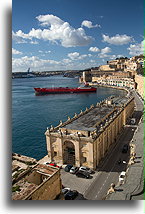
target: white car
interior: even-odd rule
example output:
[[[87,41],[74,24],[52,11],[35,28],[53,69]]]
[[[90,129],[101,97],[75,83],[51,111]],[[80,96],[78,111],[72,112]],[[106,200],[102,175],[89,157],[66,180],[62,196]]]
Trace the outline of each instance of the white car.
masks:
[[[89,168],[84,166],[81,166],[79,169],[79,171],[85,171],[86,173],[86,171],[91,174],[92,173],[94,172]]]
[[[72,167],[70,170],[71,175],[72,174],[74,174],[80,169],[78,167]]]
[[[119,176],[119,183],[122,184],[123,184],[125,179],[126,174],[125,170],[124,172],[123,170]]]

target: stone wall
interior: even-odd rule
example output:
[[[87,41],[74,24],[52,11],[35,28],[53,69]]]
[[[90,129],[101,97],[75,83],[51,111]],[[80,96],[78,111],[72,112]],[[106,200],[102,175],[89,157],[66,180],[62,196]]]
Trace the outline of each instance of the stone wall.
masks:
[[[98,68],[102,71],[115,71],[115,69],[114,68],[110,68],[110,66],[108,65],[102,65]]]
[[[57,172],[51,177],[46,181],[43,183],[27,197],[23,200],[54,200],[56,197],[57,196],[61,193],[61,186],[60,171]]]
[[[137,91],[141,96],[143,99],[144,95],[144,77],[141,75],[135,75],[135,81],[137,85]]]

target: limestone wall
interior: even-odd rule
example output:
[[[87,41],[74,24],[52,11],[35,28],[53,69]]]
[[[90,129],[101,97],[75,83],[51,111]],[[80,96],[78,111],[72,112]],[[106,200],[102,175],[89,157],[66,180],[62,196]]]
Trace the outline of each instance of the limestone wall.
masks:
[[[56,173],[45,182],[41,185],[35,190],[30,194],[32,195],[28,195],[30,196],[24,199],[26,200],[53,200],[57,197],[56,196],[60,194],[61,190],[61,186],[60,171],[59,171]]]
[[[137,85],[137,90],[139,94],[140,94],[143,99],[144,95],[144,77],[141,75],[135,75],[135,81]]]
[[[115,71],[115,69],[114,68],[110,68],[110,66],[108,65],[102,65],[98,68],[102,71]]]

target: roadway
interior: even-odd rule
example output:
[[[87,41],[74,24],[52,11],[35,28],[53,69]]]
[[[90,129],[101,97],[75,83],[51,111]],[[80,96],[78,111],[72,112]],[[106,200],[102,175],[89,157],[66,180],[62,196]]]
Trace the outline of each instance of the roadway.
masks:
[[[126,171],[127,165],[128,164],[119,164],[117,163],[118,159],[124,160],[124,161],[128,162],[129,158],[129,150],[127,154],[122,153],[121,150],[123,145],[125,144],[129,144],[134,134],[136,127],[137,126],[133,126],[129,125],[124,127],[124,129],[122,133],[117,140],[117,141],[114,147],[108,154],[103,162],[104,164],[98,169],[98,173],[94,181],[93,182],[85,192],[84,197],[89,200],[103,200],[106,195],[111,183],[114,183],[117,187],[118,185],[119,180],[119,175],[122,171]],[[137,123],[138,122],[142,114],[143,108],[143,103],[136,93],[137,92],[133,92],[134,98],[135,96],[135,101],[136,109],[133,116],[137,119]]]

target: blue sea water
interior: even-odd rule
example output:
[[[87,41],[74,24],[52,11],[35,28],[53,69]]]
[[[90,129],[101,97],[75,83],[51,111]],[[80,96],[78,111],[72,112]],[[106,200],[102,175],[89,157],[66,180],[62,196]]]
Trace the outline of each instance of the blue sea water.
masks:
[[[73,117],[75,112],[79,113],[81,109],[83,110],[93,104],[111,95],[124,95],[125,91],[109,88],[99,87],[96,93],[69,94],[59,94],[43,96],[35,96],[33,87],[71,87],[80,86],[78,78],[68,78],[60,76],[53,76],[49,77],[39,77],[33,78],[13,79],[12,82],[12,150],[17,153],[36,158],[38,160],[47,154],[46,147],[45,132],[47,127],[54,126],[58,125],[60,120],[65,121],[68,116]]]

